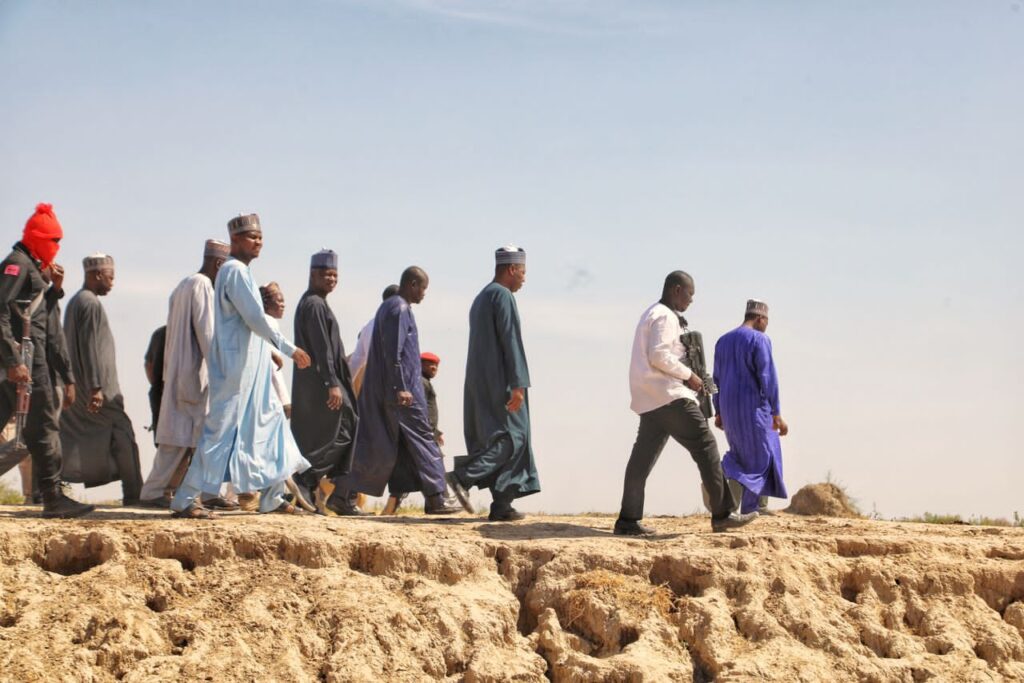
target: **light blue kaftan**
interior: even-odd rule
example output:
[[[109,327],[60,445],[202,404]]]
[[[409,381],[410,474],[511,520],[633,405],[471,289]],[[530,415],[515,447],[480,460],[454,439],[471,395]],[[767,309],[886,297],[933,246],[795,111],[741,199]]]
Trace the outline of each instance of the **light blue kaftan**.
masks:
[[[172,506],[176,511],[188,507],[190,494],[197,489],[216,496],[223,481],[231,481],[239,492],[251,492],[278,486],[292,474],[307,469],[310,465],[302,456],[286,423],[286,419],[276,402],[272,381],[273,367],[268,343],[290,357],[296,348],[267,322],[258,289],[246,264],[231,257],[220,269],[215,286],[215,326],[213,340],[207,361],[209,375],[210,407],[201,436],[186,477]]]

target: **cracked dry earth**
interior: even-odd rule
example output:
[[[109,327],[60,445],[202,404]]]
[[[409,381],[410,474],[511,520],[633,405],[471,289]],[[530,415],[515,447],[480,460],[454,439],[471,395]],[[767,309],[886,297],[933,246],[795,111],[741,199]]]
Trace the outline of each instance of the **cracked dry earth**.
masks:
[[[0,681],[418,681],[422,680],[507,681],[748,681],[991,681],[1024,679],[1024,529],[953,527],[777,515],[730,534],[711,535],[706,517],[649,519],[660,533],[652,541],[613,537],[606,517],[535,517],[506,526],[471,517],[440,521],[414,517],[368,519],[288,518],[238,514],[207,522],[173,521],[165,514],[107,509],[87,521],[49,522],[26,508],[0,508]]]

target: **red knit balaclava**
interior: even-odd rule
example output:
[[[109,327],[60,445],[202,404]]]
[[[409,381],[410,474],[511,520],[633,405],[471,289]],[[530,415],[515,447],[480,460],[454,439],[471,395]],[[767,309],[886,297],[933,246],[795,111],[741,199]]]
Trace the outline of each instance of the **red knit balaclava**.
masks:
[[[59,243],[53,240],[64,237],[62,228],[53,211],[52,205],[45,203],[39,203],[36,208],[35,212],[28,220],[25,226],[22,242],[28,249],[34,258],[41,262],[44,268],[52,264],[59,250]]]

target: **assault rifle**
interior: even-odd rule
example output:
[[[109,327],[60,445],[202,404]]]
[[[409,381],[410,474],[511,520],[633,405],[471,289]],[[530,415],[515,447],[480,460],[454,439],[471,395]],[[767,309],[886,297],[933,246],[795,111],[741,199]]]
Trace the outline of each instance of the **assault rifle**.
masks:
[[[687,320],[680,314],[679,319],[683,331],[680,336],[680,340],[684,349],[684,355],[681,360],[689,367],[691,371],[699,376],[703,382],[703,388],[698,394],[698,403],[701,411],[707,419],[713,418],[714,413],[712,399],[712,395],[719,392],[707,367],[702,334],[698,331],[689,329]]]
[[[19,346],[20,364],[28,369],[28,380],[16,383],[15,436],[13,440],[0,445],[0,453],[10,453],[27,455],[28,450],[23,438],[23,433],[29,410],[32,387],[31,375],[34,351],[34,346],[31,336],[31,317],[42,300],[42,293],[33,300],[18,300],[14,303],[21,308],[20,315],[22,322],[22,338]]]

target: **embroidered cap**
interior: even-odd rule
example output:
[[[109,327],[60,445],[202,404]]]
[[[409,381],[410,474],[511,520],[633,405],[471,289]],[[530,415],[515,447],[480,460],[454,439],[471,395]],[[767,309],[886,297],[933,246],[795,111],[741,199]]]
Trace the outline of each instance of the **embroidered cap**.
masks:
[[[525,250],[520,247],[513,245],[507,245],[499,248],[495,252],[495,261],[496,265],[513,264],[526,264],[526,258]]]
[[[109,255],[101,253],[96,253],[83,258],[83,269],[87,272],[100,270],[104,268],[114,268],[114,259]]]
[[[262,232],[259,218],[257,214],[240,215],[235,217],[228,222],[229,234],[233,235],[246,232]]]
[[[753,314],[768,317],[768,305],[762,301],[754,299],[747,300],[746,309],[746,314]]]

